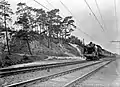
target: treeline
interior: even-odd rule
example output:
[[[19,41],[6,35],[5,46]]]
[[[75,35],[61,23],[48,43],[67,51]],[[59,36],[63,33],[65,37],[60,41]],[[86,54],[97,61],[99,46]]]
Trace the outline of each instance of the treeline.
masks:
[[[71,35],[71,31],[72,33],[74,31],[76,27],[74,22],[75,22],[72,17],[73,16],[62,17],[59,13],[60,10],[58,9],[54,9],[49,11],[45,11],[45,10],[40,8],[40,9],[28,6],[26,3],[21,3],[21,2],[17,4],[17,11],[15,12],[14,13],[10,7],[10,5],[7,1],[3,0],[0,3],[0,31],[6,30],[6,34],[7,48],[10,55],[10,48],[9,39],[7,35],[8,31],[8,30],[15,31],[13,37],[12,35],[12,39],[16,39],[18,38],[22,40],[26,41],[27,45],[28,45],[28,49],[31,55],[32,55],[32,53],[30,47],[30,41],[35,40],[36,40],[40,37],[43,37],[47,39],[48,41],[48,48],[52,47],[50,45],[50,44],[52,41],[56,39],[57,41],[57,43],[70,43],[68,42],[74,43],[79,45],[83,45],[82,41],[76,37]],[[11,19],[13,15],[16,15],[17,19],[15,21]],[[17,26],[19,28],[18,30],[13,26]],[[13,23],[14,25],[11,24]]]

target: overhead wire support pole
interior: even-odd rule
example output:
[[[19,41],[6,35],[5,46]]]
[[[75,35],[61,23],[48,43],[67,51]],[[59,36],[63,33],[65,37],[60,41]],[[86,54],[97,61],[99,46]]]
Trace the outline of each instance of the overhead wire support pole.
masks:
[[[97,0],[95,0],[96,5],[99,13],[102,21],[104,25],[105,30],[106,28],[105,23],[102,16],[99,6],[97,2]]]
[[[92,13],[96,20],[99,24],[103,31],[104,31],[104,28],[103,27],[96,16],[95,13],[94,13],[89,5],[86,0],[84,0],[86,4]]]
[[[116,0],[114,0],[114,4],[115,10],[114,8],[115,12],[116,22],[116,28],[118,31],[118,26],[117,15],[117,11],[116,4]]]

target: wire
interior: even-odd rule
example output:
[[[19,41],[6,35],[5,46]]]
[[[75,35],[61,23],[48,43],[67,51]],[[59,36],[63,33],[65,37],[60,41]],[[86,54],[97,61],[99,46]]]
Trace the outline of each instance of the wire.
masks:
[[[99,13],[102,21],[104,25],[105,29],[106,28],[102,15],[98,4],[97,1],[98,0],[95,0],[96,5]]]
[[[75,19],[79,24],[79,20],[77,20],[77,19],[68,8],[61,0],[60,2],[64,7]],[[84,34],[89,37],[93,40],[93,37],[88,34],[82,30],[81,29],[78,25],[78,30],[79,30]]]
[[[86,0],[84,0],[86,4],[92,13],[96,20],[99,24],[103,31],[104,31],[104,28],[103,27],[96,16],[95,13],[94,13],[89,5]]]
[[[93,41],[93,38],[88,34],[81,30],[79,26],[78,30],[79,30],[84,34],[91,38]],[[51,10],[49,9],[37,1],[35,0],[34,1],[43,7],[48,10]],[[63,6],[69,11],[71,15],[73,15],[71,11],[60,1]],[[54,6],[47,0],[46,1],[54,8]]]
[[[80,27],[77,27],[77,29],[87,36],[92,40],[94,40],[94,38],[85,32],[80,29]]]
[[[46,0],[47,2],[51,7],[55,9],[55,7],[47,0]],[[62,13],[60,14],[64,17],[65,17]]]
[[[46,9],[49,10],[49,9],[37,1],[35,0],[34,1]]]
[[[77,19],[69,9],[68,8],[61,0],[60,3],[64,6],[65,10],[66,8],[67,10],[75,19],[76,20],[78,21],[78,24],[79,22],[79,20],[78,20]]]
[[[49,5],[53,8],[56,8],[47,0],[46,0]]]
[[[72,13],[61,0],[60,2],[64,7],[64,9],[65,7],[72,16],[73,14]]]

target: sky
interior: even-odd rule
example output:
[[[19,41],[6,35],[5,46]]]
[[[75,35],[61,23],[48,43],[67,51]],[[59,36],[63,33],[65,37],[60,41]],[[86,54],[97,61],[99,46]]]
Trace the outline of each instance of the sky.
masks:
[[[117,48],[120,48],[118,44],[119,43],[111,43],[110,41],[116,40],[120,40],[120,31],[119,27],[120,27],[119,23],[120,17],[120,12],[118,8],[120,8],[120,6],[117,4],[120,4],[120,0],[115,0],[116,2],[116,15],[118,16],[115,16],[115,7],[114,0],[96,0],[98,4],[103,20],[103,22],[101,18],[98,10],[95,3],[95,0],[86,0],[100,22],[104,27],[104,32],[103,30],[100,26],[98,22],[96,20],[92,13],[86,4],[84,0],[61,0],[62,4],[63,2],[67,8],[71,11],[71,13],[63,6],[60,2],[60,0],[39,0],[35,0],[37,1],[48,8],[50,10],[55,8],[60,9],[60,14],[63,16],[71,16],[71,14],[72,13],[73,18],[75,19],[75,24],[78,26],[72,34],[78,37],[82,40],[84,39],[85,43],[89,43],[91,41],[102,46],[104,48],[114,53],[119,53],[119,49]],[[17,3],[22,2],[24,2],[29,6],[37,8],[42,8],[48,11],[48,10],[44,8],[37,3],[33,0],[7,0],[11,5],[11,7],[15,13],[17,7]],[[88,35],[84,34],[87,33]],[[50,2],[48,3],[47,1],[48,1]],[[12,18],[15,19],[15,17]],[[83,32],[80,31],[82,30]],[[117,24],[117,28],[116,26]]]

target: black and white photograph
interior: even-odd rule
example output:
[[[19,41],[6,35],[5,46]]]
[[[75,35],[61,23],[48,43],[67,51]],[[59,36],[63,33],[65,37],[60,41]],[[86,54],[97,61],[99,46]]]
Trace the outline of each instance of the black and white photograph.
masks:
[[[120,26],[120,0],[0,0],[0,87],[120,87]]]

